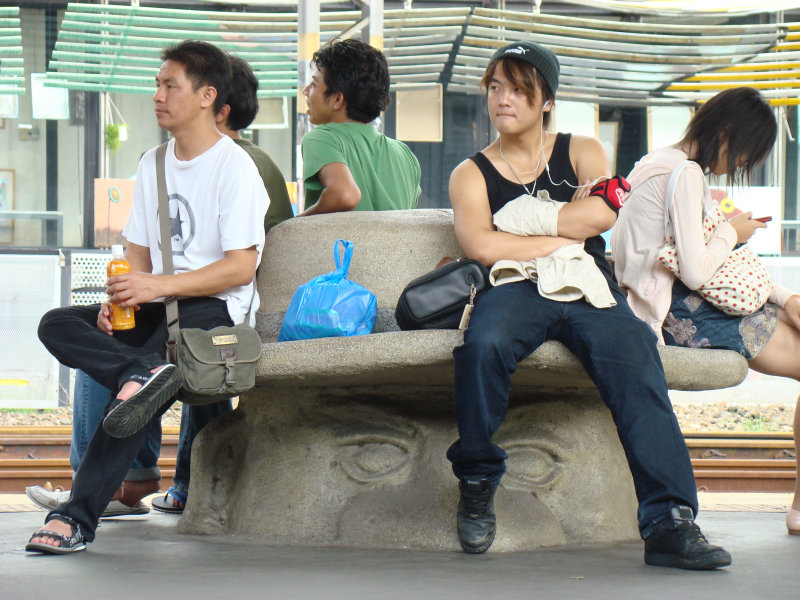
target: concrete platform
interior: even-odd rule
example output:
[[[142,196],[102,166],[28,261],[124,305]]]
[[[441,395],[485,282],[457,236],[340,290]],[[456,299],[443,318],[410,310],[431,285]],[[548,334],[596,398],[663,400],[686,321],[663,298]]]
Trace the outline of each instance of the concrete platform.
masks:
[[[70,556],[26,556],[23,545],[44,516],[41,512],[0,513],[0,599],[9,600],[57,597],[122,600],[145,597],[217,598],[346,599],[358,598],[405,599],[551,598],[580,599],[762,599],[780,600],[799,597],[800,536],[787,536],[780,506],[789,495],[744,495],[708,494],[700,504],[728,511],[736,507],[776,512],[702,512],[698,521],[709,539],[726,547],[734,557],[733,567],[715,572],[689,572],[645,566],[640,542],[479,556],[413,551],[365,551],[323,547],[305,548],[264,545],[264,541],[228,536],[201,537],[177,534],[177,517],[153,512],[146,517],[103,522],[95,543],[85,552]],[[0,502],[7,507],[24,505],[6,497]]]
[[[758,405],[762,406],[777,404],[789,407],[794,407],[800,394],[800,382],[788,378],[767,375],[749,370],[744,381],[738,385],[730,388],[700,391],[690,391],[670,390],[669,395],[673,405],[688,405],[711,404],[721,402],[725,402],[730,405],[749,406]]]

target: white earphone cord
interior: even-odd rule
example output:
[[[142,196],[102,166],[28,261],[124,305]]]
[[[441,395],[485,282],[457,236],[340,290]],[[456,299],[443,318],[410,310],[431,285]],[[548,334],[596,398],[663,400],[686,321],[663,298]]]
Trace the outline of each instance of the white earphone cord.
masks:
[[[553,180],[549,168],[549,162],[545,157],[544,148],[544,144],[545,134],[543,120],[542,118],[540,141],[540,151],[536,166],[533,171],[519,172],[507,158],[503,155],[501,138],[498,138],[498,147],[501,158],[508,166],[520,184],[529,196],[532,196],[536,189],[538,175],[534,180],[530,191],[523,182],[521,175],[537,172],[542,159],[545,158],[545,171],[547,175],[549,182],[555,187],[565,184],[569,187],[576,189],[587,187],[591,188],[604,178],[602,176],[587,184],[581,185],[573,185],[565,179],[558,183]],[[542,115],[545,109],[550,103],[550,99],[542,106]]]
[[[602,176],[597,178],[588,184],[580,185],[573,185],[565,179],[558,183],[554,182],[549,171],[549,162],[545,157],[545,170],[549,181],[553,186],[557,187],[565,183],[567,186],[577,190],[586,187],[591,188],[603,179],[608,179]],[[540,140],[541,144],[540,148],[541,156],[544,157],[544,139],[545,135],[544,128],[543,119],[542,119]]]

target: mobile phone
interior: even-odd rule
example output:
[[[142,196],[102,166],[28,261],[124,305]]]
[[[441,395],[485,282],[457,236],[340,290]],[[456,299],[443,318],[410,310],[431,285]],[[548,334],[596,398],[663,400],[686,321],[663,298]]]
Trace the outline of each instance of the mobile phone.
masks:
[[[766,223],[771,221],[773,217],[769,216],[765,216],[767,217],[752,218],[754,219],[751,219],[762,223]]]

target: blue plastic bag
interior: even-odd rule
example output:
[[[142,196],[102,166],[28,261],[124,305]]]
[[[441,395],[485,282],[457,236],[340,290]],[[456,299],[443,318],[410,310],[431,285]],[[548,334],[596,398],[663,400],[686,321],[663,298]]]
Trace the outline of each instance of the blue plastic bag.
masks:
[[[353,252],[353,242],[340,239],[334,245],[333,253],[336,270],[314,278],[309,282],[298,287],[287,310],[279,335],[278,340],[283,341],[362,335],[371,333],[375,324],[377,312],[377,302],[374,294],[362,286],[347,279],[348,272]],[[340,255],[339,244],[343,245],[344,252],[343,264]]]

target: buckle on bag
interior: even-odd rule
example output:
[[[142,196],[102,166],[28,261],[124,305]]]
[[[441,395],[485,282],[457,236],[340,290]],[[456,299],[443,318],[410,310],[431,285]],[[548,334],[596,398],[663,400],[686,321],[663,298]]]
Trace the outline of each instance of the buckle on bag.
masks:
[[[166,357],[169,362],[173,364],[177,364],[176,349],[176,345],[177,345],[176,341],[172,340],[168,340],[165,345],[167,350]]]
[[[220,350],[221,361],[222,359],[225,364],[225,379],[226,385],[235,385],[234,368],[236,364],[236,348],[224,348]]]

